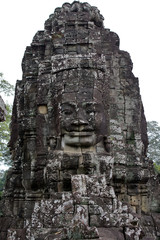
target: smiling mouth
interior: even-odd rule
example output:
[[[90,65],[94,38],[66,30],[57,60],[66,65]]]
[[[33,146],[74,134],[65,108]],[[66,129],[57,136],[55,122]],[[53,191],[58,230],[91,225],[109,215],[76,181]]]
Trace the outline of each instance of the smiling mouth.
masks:
[[[68,132],[67,135],[69,135],[71,137],[85,137],[92,136],[93,135],[93,131],[83,131],[77,132],[79,131],[75,131],[71,132]]]

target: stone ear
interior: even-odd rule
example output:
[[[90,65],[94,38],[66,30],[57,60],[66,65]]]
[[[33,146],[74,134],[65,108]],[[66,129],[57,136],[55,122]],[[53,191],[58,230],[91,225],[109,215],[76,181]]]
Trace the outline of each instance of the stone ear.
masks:
[[[110,137],[111,136],[107,136],[105,135],[103,140],[104,142],[104,146],[106,150],[107,153],[112,154],[111,152],[113,145],[112,141]]]

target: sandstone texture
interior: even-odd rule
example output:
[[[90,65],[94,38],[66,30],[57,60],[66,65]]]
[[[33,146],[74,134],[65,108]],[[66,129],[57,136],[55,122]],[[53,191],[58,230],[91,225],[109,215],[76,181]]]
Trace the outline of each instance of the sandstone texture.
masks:
[[[1,239],[13,240],[90,239],[113,240],[153,240],[160,239],[160,230],[159,181],[153,170],[153,163],[146,157],[148,143],[146,122],[140,94],[138,79],[132,73],[132,62],[129,54],[119,49],[119,35],[103,27],[103,18],[98,9],[86,3],[77,2],[65,3],[61,8],[57,8],[45,23],[45,29],[36,33],[31,44],[26,49],[22,63],[23,77],[21,81],[17,81],[11,126],[12,130],[11,139],[9,145],[12,153],[13,165],[8,172],[3,201],[3,215],[0,219]]]

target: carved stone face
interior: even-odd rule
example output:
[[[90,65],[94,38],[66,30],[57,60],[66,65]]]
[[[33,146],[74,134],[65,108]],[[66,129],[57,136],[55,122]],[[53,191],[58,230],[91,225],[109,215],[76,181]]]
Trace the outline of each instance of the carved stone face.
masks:
[[[88,95],[83,97],[84,91],[80,91],[79,93],[74,94],[75,101],[67,96],[69,94],[63,94],[64,101],[61,105],[61,133],[63,137],[63,144],[73,147],[81,147],[85,148],[90,147],[95,145],[102,140],[105,130],[105,120],[104,107],[102,103],[102,100],[98,98],[99,95],[97,91],[94,91],[92,97]]]

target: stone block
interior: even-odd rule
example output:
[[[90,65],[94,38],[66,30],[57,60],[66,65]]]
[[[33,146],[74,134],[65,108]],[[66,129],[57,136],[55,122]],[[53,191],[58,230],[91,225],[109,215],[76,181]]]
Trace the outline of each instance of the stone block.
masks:
[[[100,215],[102,212],[102,208],[99,207],[99,205],[89,205],[89,214],[92,215]]]
[[[147,213],[149,210],[149,200],[148,196],[144,195],[142,195],[141,200],[141,208],[143,212]]]
[[[47,106],[45,105],[41,105],[39,106],[38,107],[38,113],[42,114],[43,115],[47,114],[48,112]]]
[[[64,169],[69,169],[67,170],[72,169],[78,169],[79,161],[79,156],[73,155],[64,154],[63,157],[62,166],[61,164],[63,170]]]
[[[130,204],[133,206],[139,206],[140,204],[140,197],[136,195],[134,196],[130,196]]]
[[[90,215],[90,226],[92,227],[93,226],[97,227],[97,228],[102,226],[103,225],[101,220],[100,215]]]
[[[123,229],[113,228],[98,228],[98,232],[99,232],[100,239],[105,240],[115,240],[120,239],[118,240],[123,240],[125,239],[123,233]]]
[[[84,175],[74,175],[73,177],[72,175],[71,181],[72,185],[72,189],[73,195],[86,196],[87,196],[87,192],[86,181],[86,176]]]

